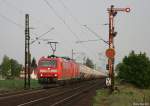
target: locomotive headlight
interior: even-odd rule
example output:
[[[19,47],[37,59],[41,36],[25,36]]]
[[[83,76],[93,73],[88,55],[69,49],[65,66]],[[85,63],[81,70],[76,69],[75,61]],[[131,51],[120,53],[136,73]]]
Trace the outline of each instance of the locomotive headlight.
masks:
[[[51,70],[51,72],[58,72],[58,70]]]

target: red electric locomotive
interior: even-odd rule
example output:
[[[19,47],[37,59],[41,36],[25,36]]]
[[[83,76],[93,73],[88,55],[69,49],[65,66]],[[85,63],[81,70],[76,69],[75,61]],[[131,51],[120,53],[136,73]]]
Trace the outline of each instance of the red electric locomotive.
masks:
[[[38,77],[39,83],[43,84],[60,82],[63,83],[64,83],[64,81],[72,80],[80,78],[79,73],[79,64],[78,64],[74,61],[70,59],[67,58],[57,57],[53,55],[52,56],[44,57],[41,58],[38,63],[38,69],[37,67],[38,73]]]

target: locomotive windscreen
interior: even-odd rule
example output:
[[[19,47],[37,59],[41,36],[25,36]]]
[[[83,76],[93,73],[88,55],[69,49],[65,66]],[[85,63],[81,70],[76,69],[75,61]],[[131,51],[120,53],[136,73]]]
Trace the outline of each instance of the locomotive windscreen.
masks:
[[[56,60],[42,60],[39,62],[39,66],[42,67],[50,67],[55,68],[57,64]]]

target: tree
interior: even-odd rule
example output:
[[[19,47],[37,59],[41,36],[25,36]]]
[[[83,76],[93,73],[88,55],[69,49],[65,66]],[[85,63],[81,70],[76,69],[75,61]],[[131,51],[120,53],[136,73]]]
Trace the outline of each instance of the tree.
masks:
[[[11,64],[10,66],[10,61],[9,57],[5,55],[3,58],[3,60],[1,66],[1,72],[3,77],[11,76],[10,75],[10,68]]]
[[[94,68],[94,64],[93,64],[92,60],[91,60],[88,58],[87,57],[85,65],[88,67],[92,68],[93,69]]]
[[[16,60],[12,59],[10,59],[11,67],[11,77],[15,78],[13,77],[19,77],[20,73],[20,72],[22,69],[22,65],[17,62]]]
[[[116,68],[118,72],[118,76],[120,79],[124,79],[124,80],[137,86],[142,88],[146,88],[150,87],[150,76],[149,78],[150,72],[150,61],[148,57],[147,57],[145,53],[135,54],[135,52],[133,51],[128,55],[130,56],[126,56],[124,57],[122,62],[118,64]]]
[[[1,69],[1,64],[0,67],[0,76],[2,74]]]
[[[37,68],[37,66],[36,59],[34,57],[32,60],[31,66],[33,69]]]
[[[16,60],[12,59],[11,59],[7,56],[5,55],[3,58],[3,60],[1,66],[1,73],[3,77],[10,78],[18,77],[20,74],[21,69],[22,71],[22,65],[17,62]]]

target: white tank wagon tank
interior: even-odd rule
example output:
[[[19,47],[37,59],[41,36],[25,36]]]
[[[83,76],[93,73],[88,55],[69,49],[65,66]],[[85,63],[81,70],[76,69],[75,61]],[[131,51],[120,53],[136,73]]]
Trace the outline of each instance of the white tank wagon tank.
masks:
[[[80,78],[83,79],[93,79],[106,77],[106,74],[102,71],[100,70],[98,71],[94,69],[92,69],[82,64],[79,65],[80,69],[79,67],[80,71],[79,69],[80,73]]]

